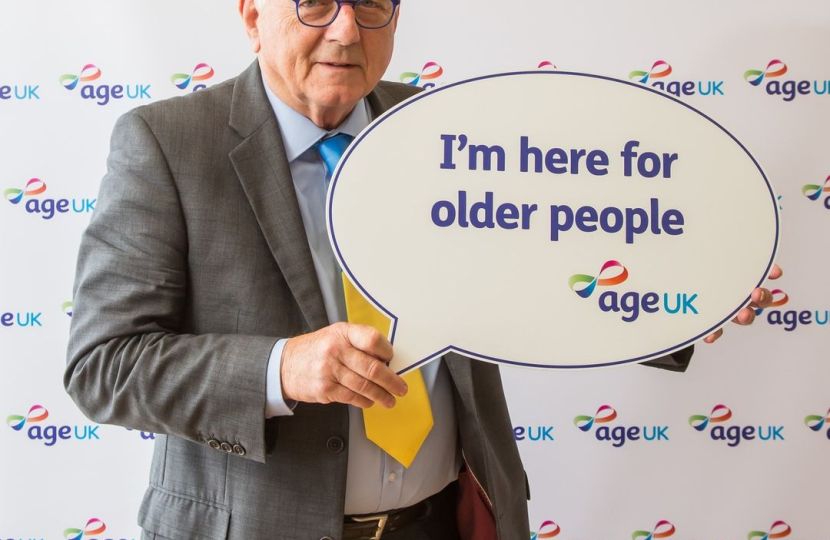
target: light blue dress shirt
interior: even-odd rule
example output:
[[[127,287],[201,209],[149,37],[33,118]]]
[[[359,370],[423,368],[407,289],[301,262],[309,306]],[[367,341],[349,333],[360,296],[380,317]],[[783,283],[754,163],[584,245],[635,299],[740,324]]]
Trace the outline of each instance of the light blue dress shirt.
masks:
[[[410,467],[406,468],[366,438],[362,409],[349,405],[349,440],[345,514],[376,513],[412,505],[436,493],[457,478],[461,463],[457,439],[457,427],[449,373],[442,359],[421,368],[434,415],[434,425]],[[277,98],[263,80],[263,84],[278,121],[313,261],[322,292],[329,323],[347,320],[340,271],[328,240],[325,216],[325,188],[327,171],[318,152],[313,146],[320,139],[340,133],[356,136],[371,122],[371,111],[365,99],[359,102],[344,122],[332,131],[324,130]],[[288,404],[283,397],[280,376],[280,365],[286,338],[277,342],[269,359],[266,392],[266,417],[292,414],[294,403]]]

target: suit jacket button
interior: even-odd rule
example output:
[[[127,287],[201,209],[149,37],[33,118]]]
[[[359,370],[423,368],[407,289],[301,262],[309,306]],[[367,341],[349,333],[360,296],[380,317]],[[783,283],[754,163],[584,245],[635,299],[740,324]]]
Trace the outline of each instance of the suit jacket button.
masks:
[[[219,449],[220,448],[220,444],[218,440],[214,439],[210,439],[208,442],[208,444],[211,448],[215,449]]]
[[[324,536],[319,539],[321,540],[331,540],[333,539],[329,536]]]
[[[232,446],[227,442],[222,442],[220,446],[220,448],[224,451],[228,453],[231,453],[232,451]]]
[[[240,456],[244,456],[246,452],[243,446],[239,444],[234,444],[233,449],[234,453]]]
[[[328,439],[326,444],[329,451],[333,453],[338,453],[343,450],[345,445],[343,439],[337,436],[333,436]]]

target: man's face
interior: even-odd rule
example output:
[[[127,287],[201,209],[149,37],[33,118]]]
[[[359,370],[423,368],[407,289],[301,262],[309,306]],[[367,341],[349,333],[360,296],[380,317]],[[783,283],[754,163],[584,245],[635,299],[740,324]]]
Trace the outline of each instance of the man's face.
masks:
[[[268,0],[261,3],[256,25],[259,33],[259,59],[270,87],[283,101],[316,122],[316,117],[335,118],[337,111],[348,113],[358,101],[372,90],[384,74],[391,58],[398,13],[386,27],[379,29],[365,29],[358,26],[352,6],[343,5],[335,21],[328,27],[314,28],[303,25],[297,18],[294,1],[286,0]]]

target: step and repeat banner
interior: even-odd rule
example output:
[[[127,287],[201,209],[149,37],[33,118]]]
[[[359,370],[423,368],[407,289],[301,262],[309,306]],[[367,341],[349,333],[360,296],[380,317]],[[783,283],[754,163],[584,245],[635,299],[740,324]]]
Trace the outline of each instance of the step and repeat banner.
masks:
[[[532,538],[578,540],[708,540],[829,540],[830,453],[830,289],[827,277],[830,258],[830,7],[826,0],[779,2],[764,0],[669,2],[630,0],[504,2],[460,0],[403,0],[395,54],[385,79],[431,88],[489,73],[522,70],[560,70],[593,73],[653,87],[691,105],[719,122],[750,150],[776,189],[782,227],[778,262],[785,276],[769,285],[776,301],[749,327],[730,325],[716,345],[698,344],[688,372],[680,374],[634,365],[595,370],[529,370],[501,367],[517,442],[530,480]],[[38,0],[0,3],[0,233],[0,418],[0,539],[135,539],[141,535],[135,517],[147,484],[154,434],[89,422],[65,393],[62,380],[72,307],[72,288],[79,238],[94,211],[115,118],[133,107],[201,90],[239,74],[253,59],[234,1]],[[700,254],[694,270],[716,278],[725,268]],[[535,103],[541,112],[557,101],[554,94]],[[644,112],[643,122],[671,122]],[[720,193],[710,187],[706,196],[716,205]],[[734,251],[754,249],[738,240]]]

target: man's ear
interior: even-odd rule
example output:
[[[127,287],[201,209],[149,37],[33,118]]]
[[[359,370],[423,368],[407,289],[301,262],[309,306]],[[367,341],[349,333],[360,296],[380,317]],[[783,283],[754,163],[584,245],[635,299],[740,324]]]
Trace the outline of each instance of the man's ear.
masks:
[[[254,53],[259,53],[261,46],[258,27],[258,18],[259,14],[256,5],[255,0],[239,0],[238,10],[242,19],[243,23]]]

